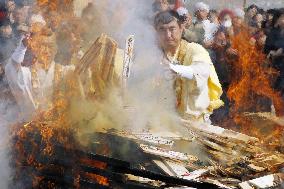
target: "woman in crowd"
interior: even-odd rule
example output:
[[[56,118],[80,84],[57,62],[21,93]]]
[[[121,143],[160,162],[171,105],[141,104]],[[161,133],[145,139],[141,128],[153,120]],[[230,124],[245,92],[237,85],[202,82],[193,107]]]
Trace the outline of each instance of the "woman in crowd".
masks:
[[[221,11],[219,15],[219,20],[221,28],[226,31],[229,36],[233,36],[234,34],[233,25],[232,21],[234,17],[234,13],[229,9],[225,9]]]

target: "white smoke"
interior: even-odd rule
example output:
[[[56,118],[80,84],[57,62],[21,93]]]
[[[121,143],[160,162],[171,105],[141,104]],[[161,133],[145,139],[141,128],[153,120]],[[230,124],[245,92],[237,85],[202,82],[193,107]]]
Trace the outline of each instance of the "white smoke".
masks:
[[[93,1],[94,5],[99,12],[100,19],[102,23],[100,30],[116,40],[119,44],[119,48],[125,49],[125,41],[129,35],[135,35],[134,56],[134,62],[131,71],[131,75],[128,83],[127,92],[127,103],[131,108],[130,120],[134,122],[130,124],[136,129],[143,129],[150,124],[156,128],[163,129],[173,127],[177,122],[177,114],[175,110],[175,97],[173,87],[173,81],[166,81],[164,78],[166,71],[165,67],[161,66],[160,63],[162,59],[162,53],[157,44],[155,30],[153,26],[153,21],[154,15],[152,11],[152,5],[153,1],[148,0],[144,1],[138,0],[107,0],[103,1]]]
[[[10,132],[10,126],[14,124],[16,122],[18,113],[18,108],[16,104],[11,101],[7,99],[0,99],[0,151],[0,176],[1,180],[0,185],[1,183],[1,188],[5,189],[8,188],[11,180],[12,170],[10,167],[11,159],[10,149],[11,139],[9,134]]]

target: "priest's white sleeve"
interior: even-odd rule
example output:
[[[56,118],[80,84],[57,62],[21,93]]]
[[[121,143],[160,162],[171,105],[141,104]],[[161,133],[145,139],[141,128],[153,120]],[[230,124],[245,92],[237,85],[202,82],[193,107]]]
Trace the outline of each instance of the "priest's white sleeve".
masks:
[[[182,77],[189,79],[192,79],[194,74],[194,72],[192,68],[190,67],[192,66],[188,66],[178,65],[170,64],[170,69],[172,70]]]
[[[23,61],[26,52],[26,48],[21,42],[19,46],[17,47],[12,55],[12,56],[8,63],[5,67],[5,75],[12,93],[16,100],[20,108],[24,118],[28,118],[35,109],[35,105],[34,100],[32,95],[31,78],[31,73],[29,69],[29,68],[21,66],[21,64]]]
[[[187,79],[193,81],[194,85],[190,86],[194,88],[192,88],[190,94],[189,92],[190,98],[188,98],[188,105],[187,110],[186,112],[192,115],[199,116],[203,113],[205,113],[209,105],[210,101],[208,94],[208,79],[210,75],[210,65],[206,61],[202,61],[198,60],[199,61],[193,61],[191,65],[187,66],[181,65],[171,65],[171,69],[176,72],[176,73],[182,77]]]
[[[170,64],[170,66],[171,70],[172,70],[182,77],[192,80],[192,79],[196,80],[196,83],[198,88],[202,88],[205,86],[207,86],[207,82],[210,74],[210,66],[206,62],[198,61],[194,61],[190,66],[178,65]]]

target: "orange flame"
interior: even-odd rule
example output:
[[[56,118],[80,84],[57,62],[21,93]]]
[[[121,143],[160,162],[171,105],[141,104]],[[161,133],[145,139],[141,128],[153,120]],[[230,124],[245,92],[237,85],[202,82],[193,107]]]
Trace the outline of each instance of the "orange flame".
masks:
[[[240,125],[242,132],[256,136],[260,136],[260,133],[256,132],[257,128],[253,128],[251,121],[243,115],[246,112],[257,112],[262,111],[262,104],[257,103],[257,99],[265,97],[272,101],[278,114],[283,115],[284,111],[284,103],[279,93],[272,88],[273,78],[277,75],[276,71],[269,67],[269,63],[266,58],[262,51],[255,46],[250,43],[250,34],[246,31],[250,31],[245,27],[239,34],[232,38],[232,48],[238,50],[238,59],[231,61],[233,69],[231,78],[232,78],[231,84],[228,90],[228,95],[229,99],[233,102],[233,106],[230,110],[236,124]],[[272,134],[276,136],[276,133],[272,133]]]

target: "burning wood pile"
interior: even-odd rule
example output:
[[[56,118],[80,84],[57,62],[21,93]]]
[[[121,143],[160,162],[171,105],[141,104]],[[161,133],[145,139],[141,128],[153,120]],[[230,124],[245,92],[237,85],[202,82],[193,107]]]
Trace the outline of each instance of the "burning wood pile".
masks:
[[[113,147],[117,144],[129,145],[129,151],[138,153],[139,149],[135,143],[130,140],[127,140],[110,135],[95,134],[91,136],[93,142],[100,142],[100,145],[91,145],[87,148],[80,146],[72,137],[72,133],[55,133],[47,142],[35,122],[27,124],[24,128],[19,131],[18,135],[15,139],[15,147],[16,171],[14,178],[16,182],[21,181],[21,188],[134,188],[158,188],[163,185],[165,186],[190,186],[200,188],[218,188],[212,184],[204,184],[167,175],[158,170],[150,160],[146,160],[150,157],[145,154],[144,157],[134,161],[125,161],[111,157],[120,152],[120,158],[122,154],[121,149]],[[155,172],[141,167],[144,165],[150,167],[154,167]],[[63,144],[55,137],[65,137]],[[107,157],[104,147],[111,147]],[[132,178],[145,178],[144,181],[134,179]],[[52,148],[50,148],[48,143],[52,143]],[[140,149],[140,155],[143,155],[142,151]],[[130,154],[124,154],[125,158]]]
[[[68,79],[68,86],[64,91],[57,90],[54,106],[50,110],[40,113],[30,123],[16,125],[13,131],[13,156],[16,161],[13,166],[15,167],[14,181],[24,188],[129,188],[137,189],[141,188],[177,188],[181,187],[206,188],[264,188],[278,186],[284,179],[281,169],[284,165],[284,155],[272,150],[265,149],[257,138],[252,137],[217,127],[204,125],[197,127],[185,121],[183,125],[187,132],[185,137],[170,133],[168,136],[160,133],[124,131],[113,129],[107,129],[102,132],[93,132],[82,136],[89,142],[83,145],[76,137],[80,131],[78,124],[88,124],[93,118],[85,119],[75,123],[70,115],[70,99],[81,99],[95,101],[101,101],[106,98],[107,91],[111,87],[119,87],[123,65],[116,42],[103,34],[90,48],[82,58],[74,73]],[[273,176],[272,182],[264,186],[260,184],[263,180],[252,180],[267,175]]]
[[[31,122],[19,131],[15,140],[16,173],[15,180],[24,182],[26,188],[104,188],[167,188],[175,186],[187,186],[197,188],[248,188],[253,186],[253,179],[269,175],[275,177],[268,187],[276,186],[283,181],[283,176],[280,172],[284,162],[284,156],[276,152],[267,151],[257,144],[257,139],[216,127],[214,130],[222,130],[217,132],[205,128],[201,129],[190,127],[190,139],[172,135],[163,137],[146,132],[142,133],[112,130],[101,133],[96,133],[87,136],[91,142],[87,148],[78,144],[70,131],[61,130],[53,133],[52,138],[44,135],[50,132],[43,127],[39,129],[36,122]],[[193,148],[204,149],[204,153],[194,152]],[[257,183],[265,182],[265,178]]]

